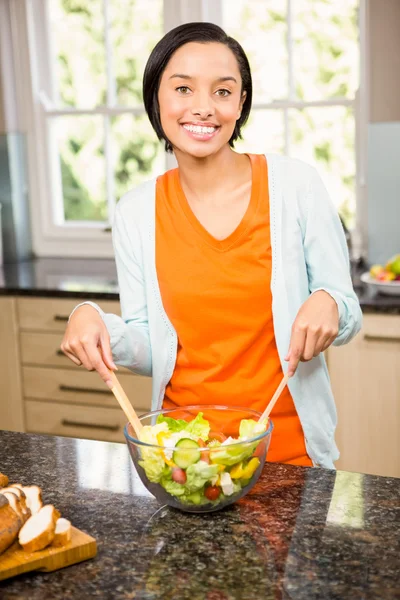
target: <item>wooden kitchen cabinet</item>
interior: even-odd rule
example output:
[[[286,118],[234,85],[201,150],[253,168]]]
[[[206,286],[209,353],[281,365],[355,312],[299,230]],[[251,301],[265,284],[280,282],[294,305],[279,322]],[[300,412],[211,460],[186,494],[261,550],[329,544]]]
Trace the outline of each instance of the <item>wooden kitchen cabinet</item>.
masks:
[[[20,362],[18,338],[18,325],[16,305],[16,299],[8,296],[4,296],[0,298],[0,418],[0,429],[16,431],[24,431],[24,412],[20,368]]]
[[[400,315],[365,314],[362,330],[350,344],[340,347],[331,347],[328,352],[328,366],[338,412],[338,425],[336,439],[341,455],[336,465],[339,469],[380,475],[400,477]]]
[[[24,297],[0,297],[0,329],[1,333],[0,368],[0,428],[21,431],[97,439],[107,441],[124,441],[123,429],[126,419],[113,395],[95,372],[89,372],[71,362],[60,350],[60,346],[69,315],[78,302],[76,299]],[[141,414],[151,409],[151,379],[136,375],[120,366],[118,377],[137,412]],[[119,314],[119,303],[115,301],[105,301],[100,303],[104,311]]]

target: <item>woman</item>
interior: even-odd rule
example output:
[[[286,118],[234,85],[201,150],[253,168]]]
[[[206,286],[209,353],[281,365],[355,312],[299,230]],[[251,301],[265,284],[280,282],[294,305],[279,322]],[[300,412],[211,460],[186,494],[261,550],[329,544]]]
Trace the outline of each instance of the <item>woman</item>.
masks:
[[[143,87],[145,108],[156,134],[176,156],[178,167],[126,194],[118,204],[112,231],[120,291],[122,317],[104,313],[93,303],[82,304],[73,312],[61,347],[74,363],[97,370],[106,383],[116,363],[153,378],[152,409],[197,404],[247,405],[262,412],[286,369],[291,377],[271,416],[275,424],[268,460],[333,468],[338,455],[334,440],[336,413],[323,353],[333,342],[338,345],[348,342],[360,329],[361,311],[350,280],[347,249],[339,218],[315,169],[300,161],[275,155],[248,155],[236,153],[232,148],[250,114],[252,85],[249,63],[241,46],[217,26],[209,23],[188,23],[168,32],[152,51],[145,69]]]

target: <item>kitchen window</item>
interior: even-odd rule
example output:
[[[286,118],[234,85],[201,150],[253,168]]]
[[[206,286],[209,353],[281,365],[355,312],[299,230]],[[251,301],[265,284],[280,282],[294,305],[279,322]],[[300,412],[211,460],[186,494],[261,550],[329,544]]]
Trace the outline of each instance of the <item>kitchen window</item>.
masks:
[[[165,31],[185,21],[206,20],[217,22],[241,42],[251,62],[254,81],[253,111],[242,140],[236,145],[239,151],[284,153],[312,163],[317,167],[342,217],[350,227],[354,227],[361,206],[364,135],[363,96],[360,92],[360,43],[363,39],[363,0],[90,0],[27,0],[25,12],[28,61],[22,62],[27,76],[25,84],[32,219],[36,255],[112,256],[110,227],[116,202],[127,190],[173,166],[173,158],[166,155],[150,126],[142,104],[141,81],[146,60],[152,48]]]

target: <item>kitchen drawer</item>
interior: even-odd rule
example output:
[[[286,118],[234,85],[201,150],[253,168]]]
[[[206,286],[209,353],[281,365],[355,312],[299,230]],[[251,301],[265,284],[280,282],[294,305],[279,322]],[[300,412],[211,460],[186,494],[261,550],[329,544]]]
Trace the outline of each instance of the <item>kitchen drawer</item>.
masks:
[[[20,333],[20,347],[22,364],[31,365],[50,366],[78,370],[82,370],[83,367],[76,365],[61,351],[60,346],[63,335],[59,333],[49,333],[25,331]],[[132,372],[123,367],[118,367],[118,375],[124,374],[125,375],[133,376]]]
[[[361,334],[365,341],[389,341],[400,342],[400,317],[399,315],[365,314],[363,320],[363,326]]]
[[[96,372],[90,372],[82,369],[73,371],[67,369],[23,366],[22,370],[23,382],[23,393],[26,398],[35,398],[47,401],[54,401],[75,404],[95,406],[114,407],[118,406],[116,399]],[[151,378],[133,375],[118,374],[118,378],[135,409],[145,412],[151,409],[151,390],[152,382]]]
[[[127,420],[122,410],[118,408],[92,407],[88,406],[52,403],[30,400],[25,402],[26,432],[81,438],[85,438],[116,442],[124,442],[123,430]]]
[[[82,302],[78,299],[31,298],[21,297],[17,299],[17,305],[20,329],[40,331],[51,331],[64,333],[69,316],[75,306]],[[100,301],[99,304],[104,311],[120,314],[120,307],[118,301]]]

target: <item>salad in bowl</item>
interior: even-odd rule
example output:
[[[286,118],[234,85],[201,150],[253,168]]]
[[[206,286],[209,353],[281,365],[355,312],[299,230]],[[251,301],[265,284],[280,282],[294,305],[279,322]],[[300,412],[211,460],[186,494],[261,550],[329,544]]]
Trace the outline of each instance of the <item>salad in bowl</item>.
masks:
[[[129,423],[125,428],[125,436],[133,462],[144,485],[161,502],[188,512],[207,512],[220,509],[236,501],[249,491],[260,476],[265,460],[273,427],[272,422],[262,423],[258,421],[260,413],[244,408],[203,405],[150,412],[140,418],[143,427],[137,440]]]

